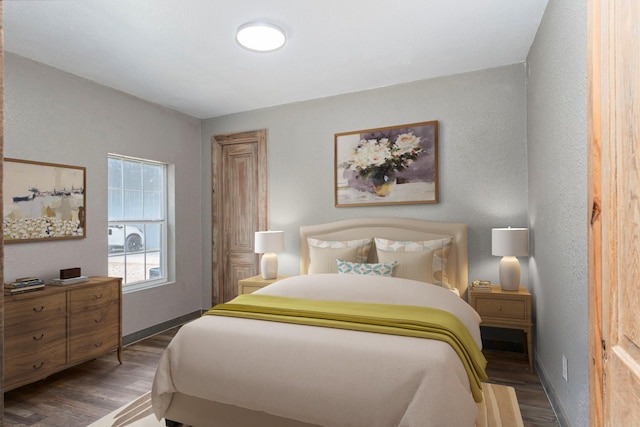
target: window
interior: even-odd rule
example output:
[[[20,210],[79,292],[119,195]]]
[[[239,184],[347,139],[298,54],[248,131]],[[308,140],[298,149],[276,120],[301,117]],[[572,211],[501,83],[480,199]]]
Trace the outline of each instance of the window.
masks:
[[[166,282],[168,275],[167,268],[167,165],[162,163],[113,155],[109,155],[108,160],[108,268],[110,276],[123,278],[123,289],[132,290]]]

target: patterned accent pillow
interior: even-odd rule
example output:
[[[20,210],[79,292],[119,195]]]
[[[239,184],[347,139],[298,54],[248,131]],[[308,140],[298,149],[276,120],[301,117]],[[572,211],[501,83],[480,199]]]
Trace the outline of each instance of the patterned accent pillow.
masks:
[[[399,241],[375,238],[378,262],[398,261],[395,276],[431,283],[450,289],[455,288],[448,282],[447,271],[447,261],[453,242],[453,238],[448,238],[423,241]]]
[[[390,263],[359,263],[344,261],[338,258],[337,263],[337,269],[339,274],[373,275],[391,277],[393,272],[393,268],[398,264],[395,261]]]
[[[370,238],[346,241],[328,241],[312,238],[308,238],[310,259],[309,274],[337,273],[337,259],[341,259],[346,261],[363,263],[367,262],[373,239]]]

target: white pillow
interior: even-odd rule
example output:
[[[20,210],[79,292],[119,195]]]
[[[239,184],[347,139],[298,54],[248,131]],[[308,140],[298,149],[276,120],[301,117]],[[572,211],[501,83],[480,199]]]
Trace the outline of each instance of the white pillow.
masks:
[[[347,241],[328,241],[312,238],[308,238],[310,259],[309,274],[337,273],[337,259],[341,259],[346,261],[363,263],[367,262],[373,239],[370,238]]]
[[[441,239],[422,241],[399,241],[375,238],[378,261],[382,263],[397,261],[395,276],[439,285],[446,288],[453,289],[454,287],[448,283],[447,270],[447,259],[453,243],[453,237]]]
[[[393,270],[397,263],[395,261],[390,263],[360,263],[344,261],[338,258],[337,263],[337,269],[339,274],[373,275],[390,277],[392,276]]]

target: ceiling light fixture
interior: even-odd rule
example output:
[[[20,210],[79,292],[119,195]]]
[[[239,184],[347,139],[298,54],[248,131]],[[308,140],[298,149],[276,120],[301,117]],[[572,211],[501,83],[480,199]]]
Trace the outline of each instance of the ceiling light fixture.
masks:
[[[243,47],[250,50],[260,52],[268,52],[276,50],[280,48],[284,45],[286,40],[284,30],[277,26],[272,24],[261,22],[251,22],[238,27],[236,34],[236,41]]]

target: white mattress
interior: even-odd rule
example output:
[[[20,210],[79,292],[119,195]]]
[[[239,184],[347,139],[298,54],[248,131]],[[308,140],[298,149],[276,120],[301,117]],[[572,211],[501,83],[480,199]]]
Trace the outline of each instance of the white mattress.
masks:
[[[163,417],[174,392],[312,424],[335,427],[344,426],[473,426],[478,410],[470,392],[467,374],[457,355],[449,345],[440,341],[254,320],[213,316],[204,316],[182,327],[162,357],[154,380],[152,398],[155,414],[159,418]],[[298,276],[280,281],[262,289],[258,293],[301,298],[420,305],[445,309],[455,314],[470,330],[475,341],[480,346],[479,317],[473,309],[449,290],[424,283],[395,278],[337,275]]]

